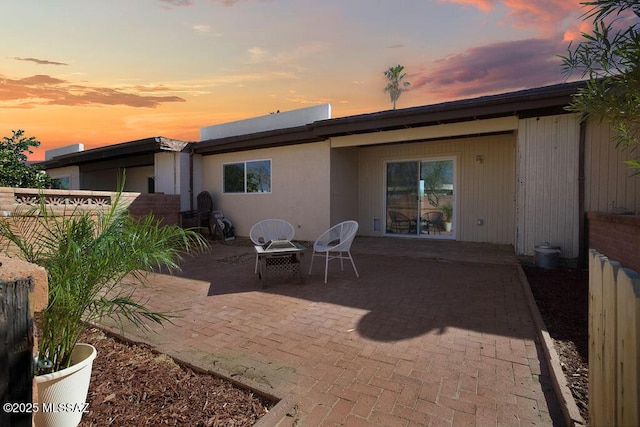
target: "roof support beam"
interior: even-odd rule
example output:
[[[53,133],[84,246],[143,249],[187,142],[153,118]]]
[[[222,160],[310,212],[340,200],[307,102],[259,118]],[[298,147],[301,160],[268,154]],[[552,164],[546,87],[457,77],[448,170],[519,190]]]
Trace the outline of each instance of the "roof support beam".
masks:
[[[474,135],[517,130],[518,126],[518,117],[514,116],[505,117],[481,120],[468,121],[448,124],[444,124],[381,132],[341,136],[330,138],[332,148],[360,146],[412,141],[413,140],[435,139],[468,135]]]

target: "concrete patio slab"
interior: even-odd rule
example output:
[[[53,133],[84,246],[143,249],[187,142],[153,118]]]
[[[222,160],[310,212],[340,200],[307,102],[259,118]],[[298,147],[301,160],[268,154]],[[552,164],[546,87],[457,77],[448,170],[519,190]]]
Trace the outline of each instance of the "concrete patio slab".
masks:
[[[563,419],[538,337],[538,332],[523,291],[518,262],[510,246],[396,238],[357,238],[351,250],[361,277],[357,278],[349,264],[341,272],[339,261],[330,262],[329,281],[324,285],[324,269],[320,262],[301,285],[295,280],[272,283],[265,289],[254,273],[255,254],[249,243],[240,239],[229,244],[213,242],[210,253],[185,260],[182,272],[175,275],[153,274],[147,287],[137,292],[153,310],[175,311],[181,316],[148,334],[126,325],[124,333],[130,338],[149,343],[159,350],[199,367],[223,373],[241,383],[246,382],[272,396],[286,397],[291,409],[269,421],[274,426],[397,426],[456,425],[487,426],[564,425]],[[309,272],[310,251],[305,258],[302,271]]]

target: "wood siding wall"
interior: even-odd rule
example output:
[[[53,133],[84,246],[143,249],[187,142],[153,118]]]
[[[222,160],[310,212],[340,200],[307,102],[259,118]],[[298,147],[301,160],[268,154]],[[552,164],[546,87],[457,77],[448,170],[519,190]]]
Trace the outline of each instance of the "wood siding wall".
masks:
[[[384,232],[385,209],[384,202],[384,165],[386,161],[413,160],[435,157],[452,156],[456,158],[457,176],[456,240],[514,244],[515,232],[515,154],[516,142],[513,133],[446,140],[365,147],[360,150],[359,200],[360,212],[360,235],[381,236]],[[373,230],[374,219],[381,219],[381,228],[378,232]],[[482,163],[477,163],[475,158],[482,155]],[[483,225],[477,225],[478,218],[483,220]]]
[[[585,210],[588,211],[613,213],[627,210],[640,213],[640,175],[631,176],[632,172],[624,162],[632,158],[629,152],[617,148],[612,140],[612,132],[607,123],[600,123],[596,121],[590,121],[587,126],[585,150]]]
[[[579,254],[579,199],[578,195],[579,151],[579,116],[575,114],[562,115],[525,119],[521,120],[518,133],[518,151],[517,228],[517,237],[516,252],[522,255],[534,255],[535,246],[548,242],[553,245],[561,246],[561,258],[576,258]]]

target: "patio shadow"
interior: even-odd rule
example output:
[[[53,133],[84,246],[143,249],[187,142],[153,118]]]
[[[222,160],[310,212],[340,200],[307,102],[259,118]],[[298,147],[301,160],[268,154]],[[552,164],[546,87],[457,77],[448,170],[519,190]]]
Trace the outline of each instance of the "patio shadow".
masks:
[[[261,293],[284,296],[325,304],[327,316],[340,309],[331,306],[356,308],[359,314],[352,317],[358,331],[363,337],[382,342],[398,341],[432,333],[441,334],[451,328],[481,333],[530,339],[533,333],[531,317],[523,297],[515,265],[474,263],[407,256],[395,256],[353,252],[360,275],[357,279],[349,265],[342,272],[338,261],[330,262],[329,283],[324,284],[322,266],[314,266],[313,275],[308,275],[309,252],[303,264],[305,284],[298,284],[295,280],[270,283],[266,290],[254,272],[255,257],[250,246],[218,246],[210,253],[186,261],[180,276],[210,282],[207,297],[245,293]]]

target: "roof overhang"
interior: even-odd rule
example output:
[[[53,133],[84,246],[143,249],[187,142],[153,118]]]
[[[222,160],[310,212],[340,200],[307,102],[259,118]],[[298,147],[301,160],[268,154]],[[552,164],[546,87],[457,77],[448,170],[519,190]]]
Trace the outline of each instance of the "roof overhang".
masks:
[[[514,131],[518,129],[518,117],[514,116],[502,117],[452,123],[445,123],[428,126],[414,127],[384,131],[352,134],[334,136],[330,138],[332,148],[339,148],[414,141],[441,139],[474,135],[496,134]]]
[[[193,144],[194,152],[198,154],[207,155],[256,149],[308,143],[326,140],[327,138],[315,135],[309,125],[296,127],[235,136],[203,141]]]
[[[505,132],[516,130],[518,119],[524,118],[567,113],[565,109],[579,89],[587,84],[581,81],[476,98],[448,102],[437,104],[316,121],[308,125],[208,140],[195,143],[193,147],[195,153],[208,155],[330,140],[332,147],[354,146],[407,140],[407,128],[416,134],[414,139],[423,139]]]
[[[444,124],[512,116],[522,118],[565,113],[564,107],[570,103],[579,88],[584,86],[585,82],[574,82],[502,94],[429,105],[326,120],[313,123],[313,130],[316,135],[331,137],[393,130],[438,125]]]
[[[46,169],[51,169],[69,166],[75,166],[98,162],[111,161],[139,156],[152,154],[164,151],[172,151],[176,152],[185,151],[190,143],[159,136],[121,143],[55,157],[49,160],[38,163],[38,165]]]

